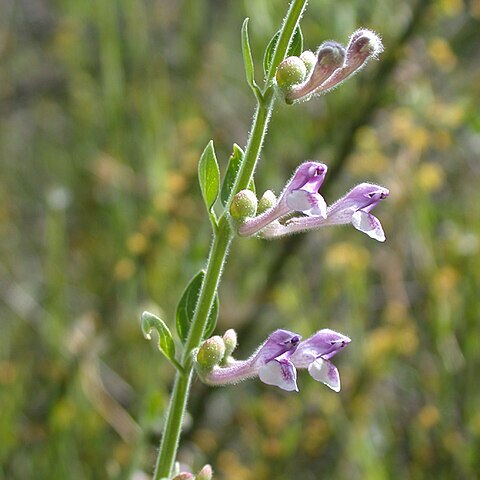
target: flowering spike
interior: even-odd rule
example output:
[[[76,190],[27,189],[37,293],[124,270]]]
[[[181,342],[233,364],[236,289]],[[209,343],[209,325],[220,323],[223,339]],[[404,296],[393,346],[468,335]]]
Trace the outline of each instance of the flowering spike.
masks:
[[[324,180],[327,170],[327,166],[323,163],[308,161],[299,166],[291,179],[287,184],[275,205],[260,215],[254,218],[248,219],[239,227],[238,231],[239,235],[244,236],[253,235],[280,218],[293,212],[299,212],[309,215],[318,215],[324,218],[326,217],[326,204],[323,198],[318,191]]]

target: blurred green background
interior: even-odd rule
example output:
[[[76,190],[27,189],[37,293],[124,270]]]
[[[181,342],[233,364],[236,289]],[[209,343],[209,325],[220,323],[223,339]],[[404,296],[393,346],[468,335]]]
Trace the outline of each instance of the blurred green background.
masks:
[[[173,327],[176,302],[189,278],[203,266],[211,236],[196,177],[197,160],[206,143],[213,137],[223,172],[234,142],[244,146],[255,103],[244,78],[239,32],[244,16],[250,16],[251,39],[259,83],[263,51],[286,11],[287,0],[97,0],[4,0],[0,1],[0,479],[141,479],[152,470],[174,372],[151,342],[144,341],[138,324],[144,308],[160,314]],[[392,195],[374,211],[384,225],[388,241],[381,245],[350,227],[333,228],[274,242],[242,238],[234,241],[221,287],[218,334],[233,326],[240,335],[239,359],[247,356],[274,328],[287,328],[306,336],[326,326],[350,335],[354,342],[335,359],[342,376],[342,393],[335,394],[300,371],[299,394],[283,392],[255,381],[213,390],[195,381],[179,459],[197,469],[210,461],[219,479],[239,480],[342,479],[477,479],[480,471],[480,162],[480,0],[380,2],[311,0],[302,24],[306,48],[314,49],[326,38],[346,43],[351,32],[362,25],[381,33],[387,51],[353,79],[326,96],[295,106],[277,105],[256,177],[257,191],[279,190],[298,164],[308,158],[326,162],[331,168],[322,192],[330,203],[359,181],[373,181],[389,187]]]

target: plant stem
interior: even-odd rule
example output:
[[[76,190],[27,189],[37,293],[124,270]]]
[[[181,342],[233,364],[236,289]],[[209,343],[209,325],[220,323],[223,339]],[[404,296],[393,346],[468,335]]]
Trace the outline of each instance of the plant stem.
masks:
[[[167,414],[167,418],[157,460],[154,477],[155,480],[165,478],[169,478],[173,468],[175,460],[177,447],[181,431],[182,423],[186,407],[193,371],[190,368],[189,371],[182,374],[179,371],[176,376],[174,385]]]
[[[254,116],[252,130],[245,151],[243,162],[239,170],[233,190],[235,193],[247,188],[255,169],[266,133],[274,101],[273,90],[268,89],[262,103],[258,103]]]
[[[209,253],[205,275],[187,340],[182,361],[184,372],[177,372],[168,410],[165,427],[161,442],[153,480],[169,478],[172,472],[180,438],[182,422],[186,408],[193,372],[192,357],[192,351],[200,345],[210,310],[216,294],[230,244],[234,234],[229,219],[227,206],[226,213],[222,216]],[[243,161],[236,178],[234,189],[235,193],[247,187],[256,167],[266,133],[275,98],[273,89],[270,84],[277,66],[284,58],[296,27],[308,0],[293,0],[283,24],[269,73],[265,84],[263,101],[258,103],[251,132],[247,144]]]
[[[158,480],[165,477],[169,478],[173,469],[181,431],[181,426],[186,408],[193,370],[191,359],[191,352],[200,345],[206,323],[215,295],[233,234],[228,218],[224,216],[221,220],[208,257],[206,272],[187,340],[182,361],[184,373],[178,372],[176,377],[168,411],[167,418],[155,469],[154,480]]]

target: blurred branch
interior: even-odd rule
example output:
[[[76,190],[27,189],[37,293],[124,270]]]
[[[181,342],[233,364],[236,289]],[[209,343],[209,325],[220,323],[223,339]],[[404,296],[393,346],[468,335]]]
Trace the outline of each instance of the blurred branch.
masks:
[[[129,444],[134,444],[142,437],[142,431],[140,427],[128,413],[108,392],[101,378],[99,370],[99,363],[95,356],[91,356],[88,360],[84,362],[80,371],[80,378],[83,390],[92,405],[107,423],[109,423],[112,427],[125,442]]]

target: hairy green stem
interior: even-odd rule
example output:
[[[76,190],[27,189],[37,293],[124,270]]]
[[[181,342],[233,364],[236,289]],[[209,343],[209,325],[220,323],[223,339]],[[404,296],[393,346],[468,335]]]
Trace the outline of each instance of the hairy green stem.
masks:
[[[184,371],[177,373],[171,397],[153,479],[158,480],[170,477],[176,457],[181,431],[182,422],[185,412],[193,374],[192,351],[200,345],[207,321],[218,287],[230,244],[234,234],[228,216],[228,207],[226,213],[221,218],[208,257],[205,275],[185,347],[184,355],[182,360]],[[235,193],[247,187],[253,174],[262,148],[274,102],[274,92],[270,84],[277,66],[284,58],[296,27],[305,8],[307,0],[293,0],[282,27],[270,70],[267,76],[264,91],[263,100],[258,103],[251,132],[247,144],[243,161],[236,178],[234,189]]]
[[[193,371],[191,368],[188,372],[182,373],[177,373],[173,389],[167,414],[167,418],[157,460],[154,479],[169,478],[173,468],[175,460],[177,447],[189,393]]]

